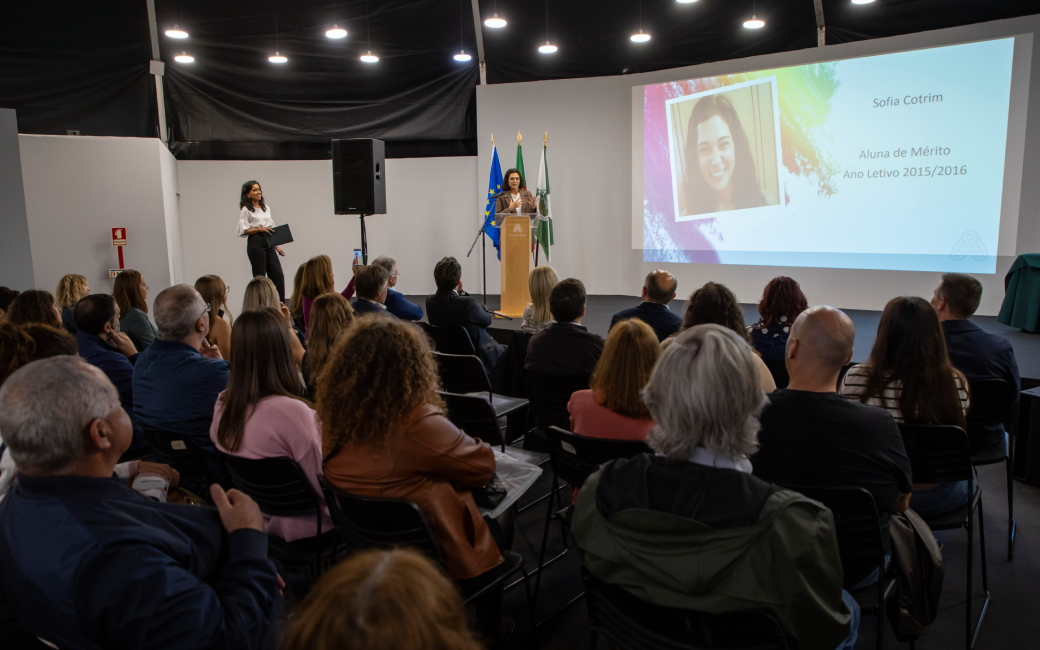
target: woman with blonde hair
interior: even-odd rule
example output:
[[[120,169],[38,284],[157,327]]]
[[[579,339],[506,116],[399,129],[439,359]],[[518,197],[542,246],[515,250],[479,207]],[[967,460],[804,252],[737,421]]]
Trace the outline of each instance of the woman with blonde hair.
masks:
[[[210,307],[209,314],[209,333],[206,338],[210,344],[217,346],[223,359],[230,361],[233,318],[227,306],[227,301],[228,288],[220,277],[215,275],[206,275],[199,278],[194,285],[195,289]]]
[[[467,628],[463,602],[454,584],[425,556],[411,549],[396,549],[390,551],[374,550],[357,553],[328,571],[296,610],[283,635],[281,649],[286,650],[331,650],[335,648],[349,648],[356,650],[480,650],[481,646]]]
[[[74,318],[74,308],[76,303],[91,292],[87,280],[84,276],[76,274],[67,274],[60,279],[55,292],[55,300],[61,311],[61,318],[62,324],[69,333],[75,335],[77,331]]]
[[[661,352],[661,346],[653,329],[639,318],[633,318],[616,324],[610,331],[602,354],[591,376],[589,389],[573,393],[568,404],[572,432],[583,436],[624,440],[645,440],[655,425],[639,393],[648,381]]]
[[[529,290],[532,302],[525,307],[521,327],[521,331],[533,334],[542,330],[553,320],[549,307],[549,297],[552,290],[560,280],[558,274],[550,265],[535,267],[529,274]]]
[[[142,351],[151,345],[157,337],[157,330],[148,317],[147,293],[149,288],[139,271],[128,269],[117,275],[114,285],[113,294],[119,308],[120,320],[120,330],[128,335],[138,351]]]
[[[290,339],[292,354],[297,366],[302,366],[305,350],[301,334],[294,328],[291,312],[278,297],[277,290],[272,280],[264,276],[257,276],[248,283],[244,293],[241,313],[244,313],[266,307],[274,309],[281,313],[292,335]]]
[[[339,338],[351,325],[355,320],[355,313],[348,301],[339,294],[329,293],[318,297],[314,302],[311,311],[311,328],[307,351],[303,356],[302,373],[309,390],[313,391],[316,377],[321,373],[332,349]]]

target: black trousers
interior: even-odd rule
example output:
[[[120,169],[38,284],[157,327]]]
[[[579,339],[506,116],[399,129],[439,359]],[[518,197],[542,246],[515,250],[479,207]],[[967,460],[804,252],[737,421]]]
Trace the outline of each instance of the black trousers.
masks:
[[[284,277],[276,249],[266,247],[266,243],[261,234],[253,234],[248,237],[247,244],[247,254],[251,267],[253,277],[260,276],[265,276],[272,280],[278,292],[279,298],[283,303],[285,299],[285,288]]]

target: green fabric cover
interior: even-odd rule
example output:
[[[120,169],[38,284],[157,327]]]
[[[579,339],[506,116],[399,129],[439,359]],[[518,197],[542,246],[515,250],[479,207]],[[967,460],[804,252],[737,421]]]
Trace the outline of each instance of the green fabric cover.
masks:
[[[604,520],[595,505],[601,472],[597,471],[584,483],[574,510],[572,530],[588,572],[604,582],[621,587],[650,604],[711,613],[722,613],[764,608],[771,610],[801,650],[833,650],[848,636],[851,614],[841,599],[843,574],[831,511],[793,491],[783,490],[773,494],[762,509],[757,525],[718,531],[691,519],[649,510],[626,509]]]
[[[1040,331],[1040,254],[1025,254],[1019,256],[1010,268],[1005,278],[1005,297],[996,320],[1003,324],[1032,332]]]

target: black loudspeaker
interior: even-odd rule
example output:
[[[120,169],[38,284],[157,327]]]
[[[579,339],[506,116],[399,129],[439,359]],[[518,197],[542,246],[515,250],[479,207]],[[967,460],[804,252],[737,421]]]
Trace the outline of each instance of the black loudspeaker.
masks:
[[[386,214],[385,168],[385,148],[383,140],[371,139],[331,140],[331,149],[333,165],[334,207],[336,214],[358,214],[365,215]]]

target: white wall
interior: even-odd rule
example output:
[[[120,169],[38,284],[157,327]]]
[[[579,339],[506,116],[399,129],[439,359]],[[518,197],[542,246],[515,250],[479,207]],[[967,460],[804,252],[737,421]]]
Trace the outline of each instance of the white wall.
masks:
[[[923,33],[640,74],[598,78],[477,86],[478,183],[486,183],[491,159],[491,134],[495,135],[503,168],[511,167],[515,156],[517,129],[524,135],[528,187],[534,187],[542,135],[548,130],[548,150],[556,242],[552,264],[561,275],[582,278],[591,294],[638,294],[644,275],[661,264],[642,262],[643,250],[632,250],[632,136],[633,86],[821,61],[854,56],[1036,32],[1040,31],[1040,16]],[[678,277],[682,296],[710,280],[728,284],[742,302],[757,302],[767,281],[778,274],[797,278],[811,303],[880,310],[891,297],[902,294],[930,296],[940,277],[938,273],[731,265],[673,264],[668,269]],[[1019,196],[1008,197],[1018,205],[1017,253],[1040,251],[1040,39],[1034,38],[1025,143],[1009,140],[1007,166],[1024,170]],[[978,276],[985,288],[979,314],[996,315],[1003,298],[1003,278],[1015,256],[998,256],[997,273]],[[498,287],[498,270],[492,263],[489,270],[489,287]]]
[[[109,269],[118,268],[117,251],[111,244],[111,227],[125,227],[129,244],[124,247],[125,267],[139,270],[150,286],[149,300],[171,284],[162,166],[163,157],[173,158],[158,139],[20,135],[19,140],[28,223],[36,288],[54,291],[60,278],[69,272],[85,275],[93,292],[111,293],[114,280],[109,278]]]
[[[232,287],[229,306],[236,315],[241,307],[242,293],[251,276],[245,240],[235,236],[240,188],[245,181],[254,179],[260,182],[276,222],[290,224],[295,241],[283,247],[287,255],[281,259],[287,295],[291,294],[293,276],[298,266],[314,255],[327,254],[333,259],[337,289],[343,289],[350,277],[353,248],[360,248],[360,228],[358,216],[334,215],[331,161],[177,161],[180,198],[179,210],[183,242],[185,282],[191,283],[202,274],[218,274]],[[479,257],[468,263],[464,257],[480,222],[477,215],[476,159],[472,157],[401,159],[386,160],[387,214],[366,217],[370,260],[383,253],[396,257],[401,275],[397,289],[408,294],[433,293],[432,268],[442,256],[453,255],[464,261],[465,285],[474,287],[479,273]]]

